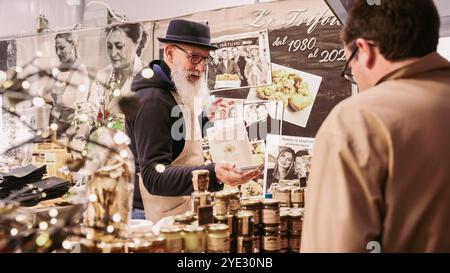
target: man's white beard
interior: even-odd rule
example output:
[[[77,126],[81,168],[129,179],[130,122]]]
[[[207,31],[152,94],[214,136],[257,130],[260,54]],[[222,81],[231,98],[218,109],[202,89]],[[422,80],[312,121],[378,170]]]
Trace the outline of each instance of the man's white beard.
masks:
[[[181,68],[176,68],[172,70],[171,76],[181,100],[182,104],[186,106],[190,111],[199,110],[201,109],[194,109],[194,107],[201,107],[202,100],[208,97],[209,93],[208,87],[207,87],[204,74],[201,74],[201,76],[198,80],[194,82],[189,82],[188,77],[192,72],[185,70]]]

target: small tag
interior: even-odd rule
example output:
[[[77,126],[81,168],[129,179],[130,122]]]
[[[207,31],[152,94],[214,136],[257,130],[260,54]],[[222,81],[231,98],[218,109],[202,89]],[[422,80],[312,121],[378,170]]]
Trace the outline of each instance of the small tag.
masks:
[[[198,209],[198,224],[201,225],[205,225],[213,223],[213,206],[211,205],[206,205],[204,206],[199,206]]]

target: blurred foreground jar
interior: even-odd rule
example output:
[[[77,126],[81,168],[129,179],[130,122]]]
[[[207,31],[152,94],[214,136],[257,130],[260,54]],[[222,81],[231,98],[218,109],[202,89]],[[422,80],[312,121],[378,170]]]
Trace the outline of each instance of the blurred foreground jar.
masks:
[[[209,224],[207,228],[207,252],[210,253],[229,253],[230,249],[230,235],[229,233],[228,226],[224,224]]]
[[[182,252],[183,248],[183,240],[180,227],[175,226],[168,226],[170,227],[165,227],[161,229],[160,233],[166,238],[167,242],[167,251],[170,253],[178,253]]]
[[[134,166],[131,152],[126,144],[128,137],[122,132],[112,129],[106,129],[100,128],[89,138],[107,147],[111,147],[120,152],[120,155],[102,147],[97,145],[88,144],[88,158],[91,158],[86,161],[85,170],[91,177],[87,183],[85,191],[86,196],[85,211],[83,215],[83,223],[86,227],[90,227],[107,234],[121,235],[124,231],[131,217],[132,203],[134,187]]]
[[[206,241],[205,228],[202,226],[186,225],[188,226],[185,226],[182,233],[183,235],[184,252],[187,253],[204,253],[206,250]]]

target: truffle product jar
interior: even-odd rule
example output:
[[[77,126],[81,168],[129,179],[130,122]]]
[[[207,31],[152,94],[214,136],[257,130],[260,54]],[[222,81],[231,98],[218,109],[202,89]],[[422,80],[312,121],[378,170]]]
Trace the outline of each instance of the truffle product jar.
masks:
[[[229,192],[225,191],[218,191],[220,192],[216,192],[214,196],[214,211],[216,215],[224,215],[228,213],[229,212],[230,204],[230,198],[231,194]]]
[[[183,237],[184,251],[186,253],[204,253],[206,250],[206,241],[205,228],[202,226],[187,225],[189,226],[185,226],[182,233]]]
[[[263,204],[262,211],[262,223],[265,225],[279,225],[280,223],[280,208],[279,201],[272,199],[264,199],[262,203]]]
[[[267,253],[276,253],[280,252],[281,248],[281,236],[280,231],[278,227],[265,227],[264,230],[264,234],[262,240],[262,252]]]
[[[254,237],[252,236],[238,236],[237,239],[237,253],[253,253],[253,252],[254,244],[253,246]]]
[[[295,232],[299,233],[302,231],[303,217],[303,212],[299,209],[292,209],[289,213],[289,231],[291,232]]]
[[[292,207],[297,208],[303,208],[304,206],[304,202],[305,188],[296,187],[291,189],[291,201]]]
[[[292,232],[290,233],[289,242],[289,251],[292,252],[297,252],[297,254],[300,250],[301,242],[301,233],[299,232]]]
[[[236,215],[237,219],[237,232],[238,236],[253,236],[254,228],[254,226],[253,213],[249,211],[241,211]]]
[[[276,191],[276,194],[274,195],[274,199],[278,200],[280,204],[281,207],[290,207],[291,199],[291,187],[277,187],[275,191]]]
[[[234,188],[230,189],[224,190],[230,194],[229,201],[229,211],[233,214],[237,213],[240,208],[240,191],[237,189]]]
[[[224,224],[209,224],[207,228],[207,252],[212,253],[229,253],[230,249],[230,236],[228,228],[228,226]]]
[[[176,226],[169,226],[161,229],[160,233],[166,238],[167,242],[167,251],[170,253],[178,253],[182,252],[183,248],[183,241],[180,228]]]
[[[224,224],[228,226],[229,227],[230,237],[235,237],[237,234],[237,218],[232,215],[233,214],[227,213],[229,214],[221,215],[215,215],[214,217],[215,223]]]
[[[260,221],[261,204],[259,200],[245,199],[240,200],[240,202],[241,207],[240,208],[241,211],[248,211],[253,213],[254,215],[254,223],[256,226],[259,225]]]
[[[206,206],[207,205],[211,205],[212,201],[212,194],[209,192],[205,192],[194,191],[191,195],[192,209],[194,214],[198,214],[198,207]]]
[[[192,180],[194,191],[198,191],[203,192],[207,191],[209,186],[209,171],[207,170],[196,170],[192,171]]]

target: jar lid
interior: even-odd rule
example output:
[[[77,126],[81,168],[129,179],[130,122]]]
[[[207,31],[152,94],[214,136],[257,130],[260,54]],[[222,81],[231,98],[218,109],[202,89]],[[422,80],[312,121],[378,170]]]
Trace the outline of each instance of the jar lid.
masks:
[[[228,225],[224,224],[209,224],[207,228],[209,232],[210,231],[228,231]]]
[[[290,192],[292,187],[286,186],[282,187],[277,187],[277,191],[283,193],[288,193]]]
[[[215,198],[226,198],[231,196],[231,193],[225,190],[221,190],[223,191],[219,191],[214,194]]]
[[[272,232],[275,231],[280,231],[280,229],[279,225],[275,226],[266,226],[264,227],[264,231]]]
[[[233,217],[233,215],[228,213],[229,214],[219,215],[214,215],[215,219],[220,221],[227,220],[228,220],[228,219]]]
[[[254,215],[255,214],[249,211],[241,211],[237,213],[237,218],[253,218]]]
[[[196,197],[207,196],[205,197],[211,196],[211,193],[207,191],[195,191],[191,193],[191,197],[195,198]]]
[[[177,226],[165,226],[167,227],[163,227],[160,231],[160,233],[166,234],[169,233],[177,233],[181,231],[181,229]]]
[[[261,202],[265,205],[279,205],[279,201],[274,199],[265,199]]]
[[[190,225],[188,225],[183,228],[184,233],[185,232],[190,232],[188,233],[199,232],[204,231],[204,227],[200,226]]]
[[[142,238],[132,238],[131,240],[127,242],[128,247],[136,248],[139,247],[147,247],[151,245],[151,243],[149,241]]]
[[[291,191],[294,192],[298,192],[302,191],[302,188],[300,187],[295,187],[291,188]]]
[[[280,209],[280,217],[287,217],[290,213],[291,212],[289,208],[285,209]]]
[[[299,217],[303,216],[303,212],[299,210],[291,210],[289,213],[289,217]]]
[[[259,200],[247,199],[241,199],[240,202],[241,206],[248,206],[257,205],[261,202]]]

